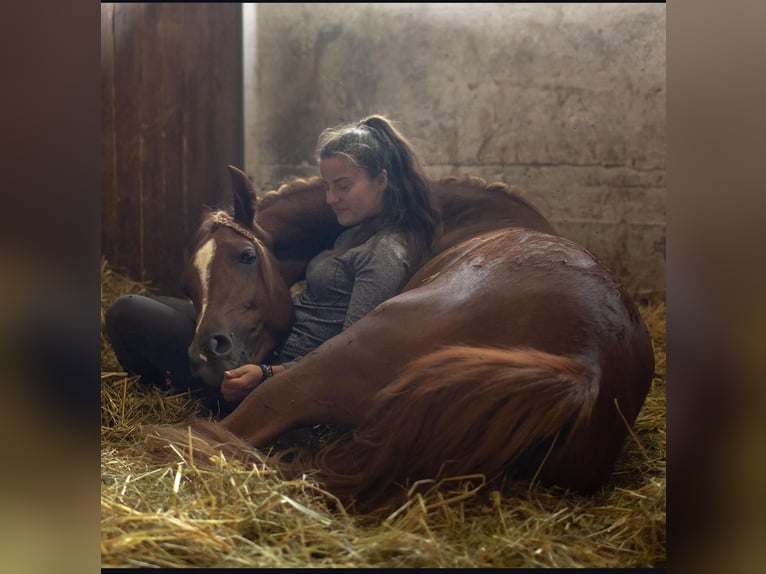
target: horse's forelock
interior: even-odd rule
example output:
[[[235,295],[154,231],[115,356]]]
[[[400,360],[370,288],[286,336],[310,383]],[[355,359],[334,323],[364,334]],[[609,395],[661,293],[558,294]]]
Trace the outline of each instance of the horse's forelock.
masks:
[[[201,223],[196,233],[195,240],[195,250],[200,248],[211,236],[214,228],[214,223],[213,214],[217,212],[214,210],[210,210]]]

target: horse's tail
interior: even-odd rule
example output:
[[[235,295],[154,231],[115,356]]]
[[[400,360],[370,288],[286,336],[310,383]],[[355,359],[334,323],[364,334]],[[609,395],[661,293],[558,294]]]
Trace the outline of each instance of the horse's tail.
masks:
[[[231,461],[235,460],[246,464],[253,463],[261,465],[268,463],[268,457],[215,421],[199,418],[195,418],[188,422],[171,425],[142,425],[141,430],[148,455],[164,462],[170,457],[183,459],[189,464],[207,464],[216,456]]]
[[[527,466],[530,474],[540,467],[552,447],[560,448],[569,436],[590,417],[598,394],[598,378],[585,365],[575,359],[528,349],[498,349],[452,346],[429,354],[407,365],[399,377],[379,392],[369,415],[351,436],[328,445],[315,459],[319,480],[344,502],[357,500],[362,508],[372,508],[391,501],[392,494],[403,491],[394,485],[423,479],[483,473],[488,479],[503,475],[512,467]]]

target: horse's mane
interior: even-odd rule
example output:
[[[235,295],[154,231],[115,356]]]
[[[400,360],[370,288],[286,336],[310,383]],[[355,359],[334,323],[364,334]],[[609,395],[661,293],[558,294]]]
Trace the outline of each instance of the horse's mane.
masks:
[[[528,200],[526,190],[521,186],[500,181],[489,182],[485,179],[474,175],[462,175],[458,176],[449,176],[432,180],[432,184],[452,187],[462,192],[454,197],[442,194],[439,198],[442,203],[442,211],[452,203],[460,205],[460,200],[473,196],[475,199],[480,193],[489,195],[496,194],[503,196],[526,207],[533,212],[539,213],[538,208]]]
[[[484,178],[473,175],[458,175],[429,180],[432,190],[432,199],[435,208],[441,211],[443,216],[450,216],[450,211],[462,209],[466,200],[484,198],[489,199],[493,196],[506,198],[519,203],[536,212],[537,208],[526,199],[526,192],[522,187],[499,181],[489,182]],[[306,197],[320,198],[324,206],[324,194],[318,194],[319,189],[325,186],[319,175],[309,177],[296,177],[285,180],[275,189],[264,192],[259,198],[259,212],[267,211],[271,208],[281,206],[290,211],[291,206],[311,207],[306,204]],[[214,226],[213,215],[216,211],[223,211],[229,214],[233,214],[233,207],[213,208],[205,206],[208,213],[197,231],[196,244],[201,245],[210,235]],[[436,186],[454,189],[455,195],[435,192]]]
[[[462,189],[469,193],[481,191],[486,192],[503,194],[519,201],[532,208],[535,208],[526,198],[526,190],[518,185],[513,185],[500,181],[490,182],[483,178],[472,175],[462,175],[458,176],[449,176],[428,180],[433,184],[438,184],[457,187]],[[313,192],[324,184],[319,176],[312,176],[308,178],[293,178],[285,181],[278,186],[276,190],[267,191],[261,196],[260,205],[262,209],[284,200],[291,201],[301,200],[309,192]]]
[[[526,190],[521,186],[498,181],[489,182],[485,179],[478,176],[470,175],[462,175],[458,176],[449,176],[437,179],[432,181],[433,183],[458,187],[470,192],[475,191],[483,191],[500,193],[518,200],[532,207],[532,206],[526,198],[527,194]]]
[[[316,176],[308,178],[294,178],[286,181],[279,185],[277,189],[265,192],[260,198],[259,209],[265,209],[277,202],[287,200],[288,202],[300,200],[308,192],[312,192],[319,187],[324,185],[320,177]]]

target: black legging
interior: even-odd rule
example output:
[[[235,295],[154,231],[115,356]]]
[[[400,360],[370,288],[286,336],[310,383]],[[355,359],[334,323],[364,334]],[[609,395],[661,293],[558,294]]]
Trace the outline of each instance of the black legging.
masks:
[[[188,388],[201,391],[207,408],[223,417],[235,408],[236,404],[222,400],[219,391],[205,386],[202,381],[191,376],[187,353],[196,329],[196,312],[192,303],[184,299],[163,296],[149,297],[138,295],[123,295],[114,301],[105,314],[106,332],[121,366],[129,373],[139,375],[144,383],[163,386],[168,376],[176,390]],[[281,449],[297,445],[316,444],[315,431],[307,427],[288,432],[274,444]],[[324,425],[325,441],[330,436],[339,436],[348,429],[333,425]],[[285,357],[276,352],[271,356],[278,362],[285,362]]]
[[[194,336],[196,325],[196,312],[192,303],[187,300],[173,297],[149,297],[138,295],[123,295],[113,302],[105,314],[106,332],[121,366],[130,373],[140,375],[144,383],[162,385],[168,377],[176,389],[197,388],[203,386],[201,381],[192,378],[188,361],[187,350]]]

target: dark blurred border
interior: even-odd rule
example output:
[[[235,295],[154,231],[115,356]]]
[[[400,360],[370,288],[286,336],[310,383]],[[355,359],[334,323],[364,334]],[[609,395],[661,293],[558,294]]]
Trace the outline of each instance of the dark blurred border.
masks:
[[[766,6],[756,2],[693,2],[686,0],[668,3],[668,240],[667,244],[668,328],[668,496],[669,564],[672,572],[764,571],[763,541],[766,537],[763,486],[766,482],[764,376],[766,304],[766,227],[764,220],[764,196],[766,192],[766,125],[764,112],[766,75],[763,24],[766,19]]]
[[[0,447],[4,450],[0,530],[10,554],[3,560],[15,573],[41,570],[86,572],[99,567],[99,274],[100,84],[99,3],[78,2],[15,3],[2,20],[0,60],[4,72],[2,96],[2,208],[0,212],[0,349],[4,414],[0,421]],[[712,3],[675,0],[668,4],[668,258],[669,470],[668,514],[670,571],[763,571],[765,457],[764,453],[764,393],[766,250],[763,197],[766,192],[766,145],[763,6],[757,2]]]
[[[15,3],[5,7],[0,33],[3,88],[0,92],[2,204],[0,211],[0,348],[3,415],[0,419],[0,450],[3,454],[3,471],[0,475],[0,535],[4,541],[3,570],[10,572],[89,572],[99,568],[99,504],[100,266],[99,245],[100,125],[100,8],[97,2],[79,0],[75,2]]]

